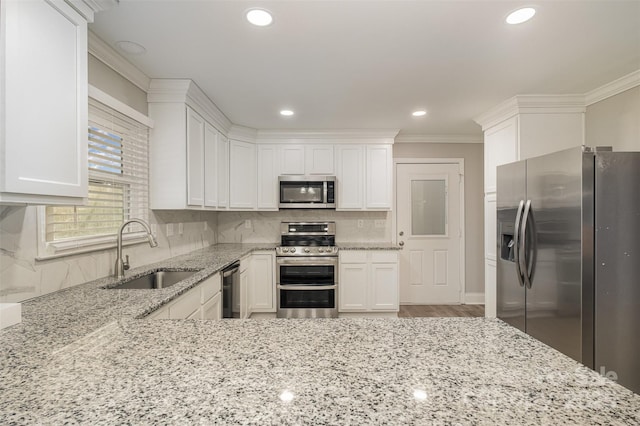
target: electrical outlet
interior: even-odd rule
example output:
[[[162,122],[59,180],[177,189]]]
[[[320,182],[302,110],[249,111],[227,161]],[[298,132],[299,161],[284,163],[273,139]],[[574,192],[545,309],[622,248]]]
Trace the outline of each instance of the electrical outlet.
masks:
[[[178,226],[178,231],[179,235],[183,235],[184,231],[184,223],[179,223]]]
[[[357,227],[359,228],[363,228],[364,226],[364,220],[360,219],[358,220],[357,221]]]
[[[383,219],[381,220],[375,220],[374,224],[375,228],[384,228],[385,226],[385,222],[387,222]]]
[[[251,229],[252,227],[251,220],[247,219],[246,219],[244,223],[245,230],[246,229]]]
[[[173,223],[170,223],[166,224],[166,236],[169,237],[173,236],[174,234],[174,228]]]

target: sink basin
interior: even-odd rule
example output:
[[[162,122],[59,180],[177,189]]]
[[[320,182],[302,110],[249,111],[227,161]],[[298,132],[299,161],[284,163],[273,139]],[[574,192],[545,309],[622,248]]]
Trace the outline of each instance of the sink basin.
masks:
[[[174,271],[160,270],[125,282],[113,288],[118,289],[159,289],[168,287],[173,285],[190,277],[200,271]]]

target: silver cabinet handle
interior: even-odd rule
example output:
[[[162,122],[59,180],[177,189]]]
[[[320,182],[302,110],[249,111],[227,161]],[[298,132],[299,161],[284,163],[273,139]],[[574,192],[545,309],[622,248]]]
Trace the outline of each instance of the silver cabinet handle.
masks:
[[[280,284],[276,286],[280,290],[302,291],[319,290],[333,290],[337,289],[337,285],[325,285],[327,286],[321,285],[284,285]]]
[[[400,241],[399,244],[399,246],[404,246],[404,241]]]

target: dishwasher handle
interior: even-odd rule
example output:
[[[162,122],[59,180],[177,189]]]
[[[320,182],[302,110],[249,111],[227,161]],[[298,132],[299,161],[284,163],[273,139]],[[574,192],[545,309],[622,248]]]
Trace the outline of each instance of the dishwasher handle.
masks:
[[[226,268],[222,271],[222,277],[225,278],[229,277],[235,273],[239,270],[239,264],[240,263],[236,262]]]

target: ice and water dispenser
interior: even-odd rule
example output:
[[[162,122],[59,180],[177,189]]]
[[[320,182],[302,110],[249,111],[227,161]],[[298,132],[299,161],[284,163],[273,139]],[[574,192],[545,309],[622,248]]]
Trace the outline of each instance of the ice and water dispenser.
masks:
[[[500,244],[499,248],[500,254],[500,258],[508,261],[515,262],[515,242],[514,223],[499,222],[499,240]]]

